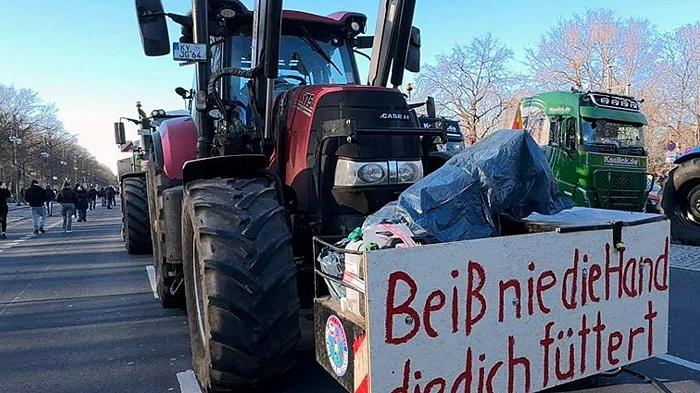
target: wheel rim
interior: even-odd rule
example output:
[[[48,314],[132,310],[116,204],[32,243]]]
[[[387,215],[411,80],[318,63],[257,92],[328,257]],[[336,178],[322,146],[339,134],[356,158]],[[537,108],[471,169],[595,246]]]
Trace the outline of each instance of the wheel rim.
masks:
[[[203,290],[201,283],[202,274],[199,263],[197,244],[195,238],[193,238],[192,245],[192,258],[194,289],[197,318],[197,323],[202,346],[206,345],[204,325],[204,305]]]
[[[697,223],[700,223],[700,185],[696,185],[688,194],[688,207],[689,218]]]

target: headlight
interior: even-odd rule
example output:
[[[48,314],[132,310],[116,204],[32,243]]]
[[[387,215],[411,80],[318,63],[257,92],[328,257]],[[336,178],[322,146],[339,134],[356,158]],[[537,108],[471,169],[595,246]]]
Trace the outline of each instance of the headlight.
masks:
[[[356,162],[343,159],[339,159],[336,166],[334,185],[339,186],[352,186],[365,185],[388,184],[388,162]]]
[[[356,162],[345,159],[339,159],[336,166],[335,177],[334,182],[335,186],[360,186],[394,184],[406,184],[413,183],[419,180],[423,177],[423,169],[421,161],[398,161],[376,162]]]
[[[357,172],[359,179],[366,183],[371,184],[377,183],[383,180],[386,176],[386,169],[382,165],[374,163],[368,163],[360,166]]]
[[[410,162],[397,162],[397,183],[413,183],[422,178],[423,176],[423,170],[421,161],[414,161]]]

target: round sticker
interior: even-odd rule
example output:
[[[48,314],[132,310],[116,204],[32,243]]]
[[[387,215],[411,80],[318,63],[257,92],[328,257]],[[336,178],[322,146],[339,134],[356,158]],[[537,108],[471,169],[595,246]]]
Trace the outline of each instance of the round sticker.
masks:
[[[327,321],[325,331],[325,338],[327,353],[331,367],[337,376],[341,377],[346,373],[348,366],[348,348],[346,335],[342,323],[335,315],[331,315]]]

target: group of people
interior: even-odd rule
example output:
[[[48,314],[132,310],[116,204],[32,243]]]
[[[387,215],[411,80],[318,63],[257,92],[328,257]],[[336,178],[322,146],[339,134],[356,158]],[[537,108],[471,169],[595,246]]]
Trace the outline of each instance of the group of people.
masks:
[[[95,210],[97,203],[97,198],[102,197],[102,205],[110,209],[115,203],[116,190],[111,186],[98,190],[94,185],[89,189],[78,183],[72,186],[66,181],[60,190],[56,191],[49,184],[44,188],[40,186],[38,180],[33,180],[30,187],[24,191],[23,197],[30,207],[34,234],[45,233],[46,216],[53,216],[53,203],[58,202],[61,207],[61,212],[63,219],[63,231],[69,234],[72,230],[72,218],[77,215],[77,222],[87,222],[87,210]],[[6,239],[7,217],[9,209],[7,203],[11,197],[11,193],[5,183],[0,183],[0,239]]]

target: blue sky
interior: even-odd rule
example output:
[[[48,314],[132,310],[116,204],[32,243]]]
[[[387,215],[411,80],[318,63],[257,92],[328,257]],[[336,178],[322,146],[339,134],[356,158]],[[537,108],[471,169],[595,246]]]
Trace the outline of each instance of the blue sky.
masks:
[[[4,57],[0,62],[0,83],[35,89],[46,100],[58,104],[60,117],[69,131],[78,134],[79,138],[102,162],[114,168],[116,159],[121,157],[113,143],[112,124],[121,115],[134,116],[134,103],[140,99],[149,110],[155,107],[182,109],[182,100],[173,93],[175,86],[191,86],[193,68],[179,66],[168,57],[146,58],[142,52],[132,0],[0,0],[0,52]],[[624,17],[648,18],[662,32],[700,20],[700,7],[697,0],[591,0],[527,1],[505,0],[483,1],[447,0],[418,0],[415,23],[422,30],[423,62],[430,62],[436,54],[448,51],[455,43],[466,43],[476,36],[490,32],[513,50],[517,60],[522,58],[525,48],[535,43],[538,37],[560,19],[570,18],[575,12],[583,12],[588,8],[611,8]],[[350,10],[364,13],[369,16],[368,33],[373,33],[378,4],[376,0],[333,1],[325,0],[284,0],[285,8],[327,14],[340,10]],[[179,13],[187,12],[190,0],[162,0],[167,11]],[[171,40],[176,40],[178,29],[171,24]],[[130,137],[136,137],[132,127]]]

